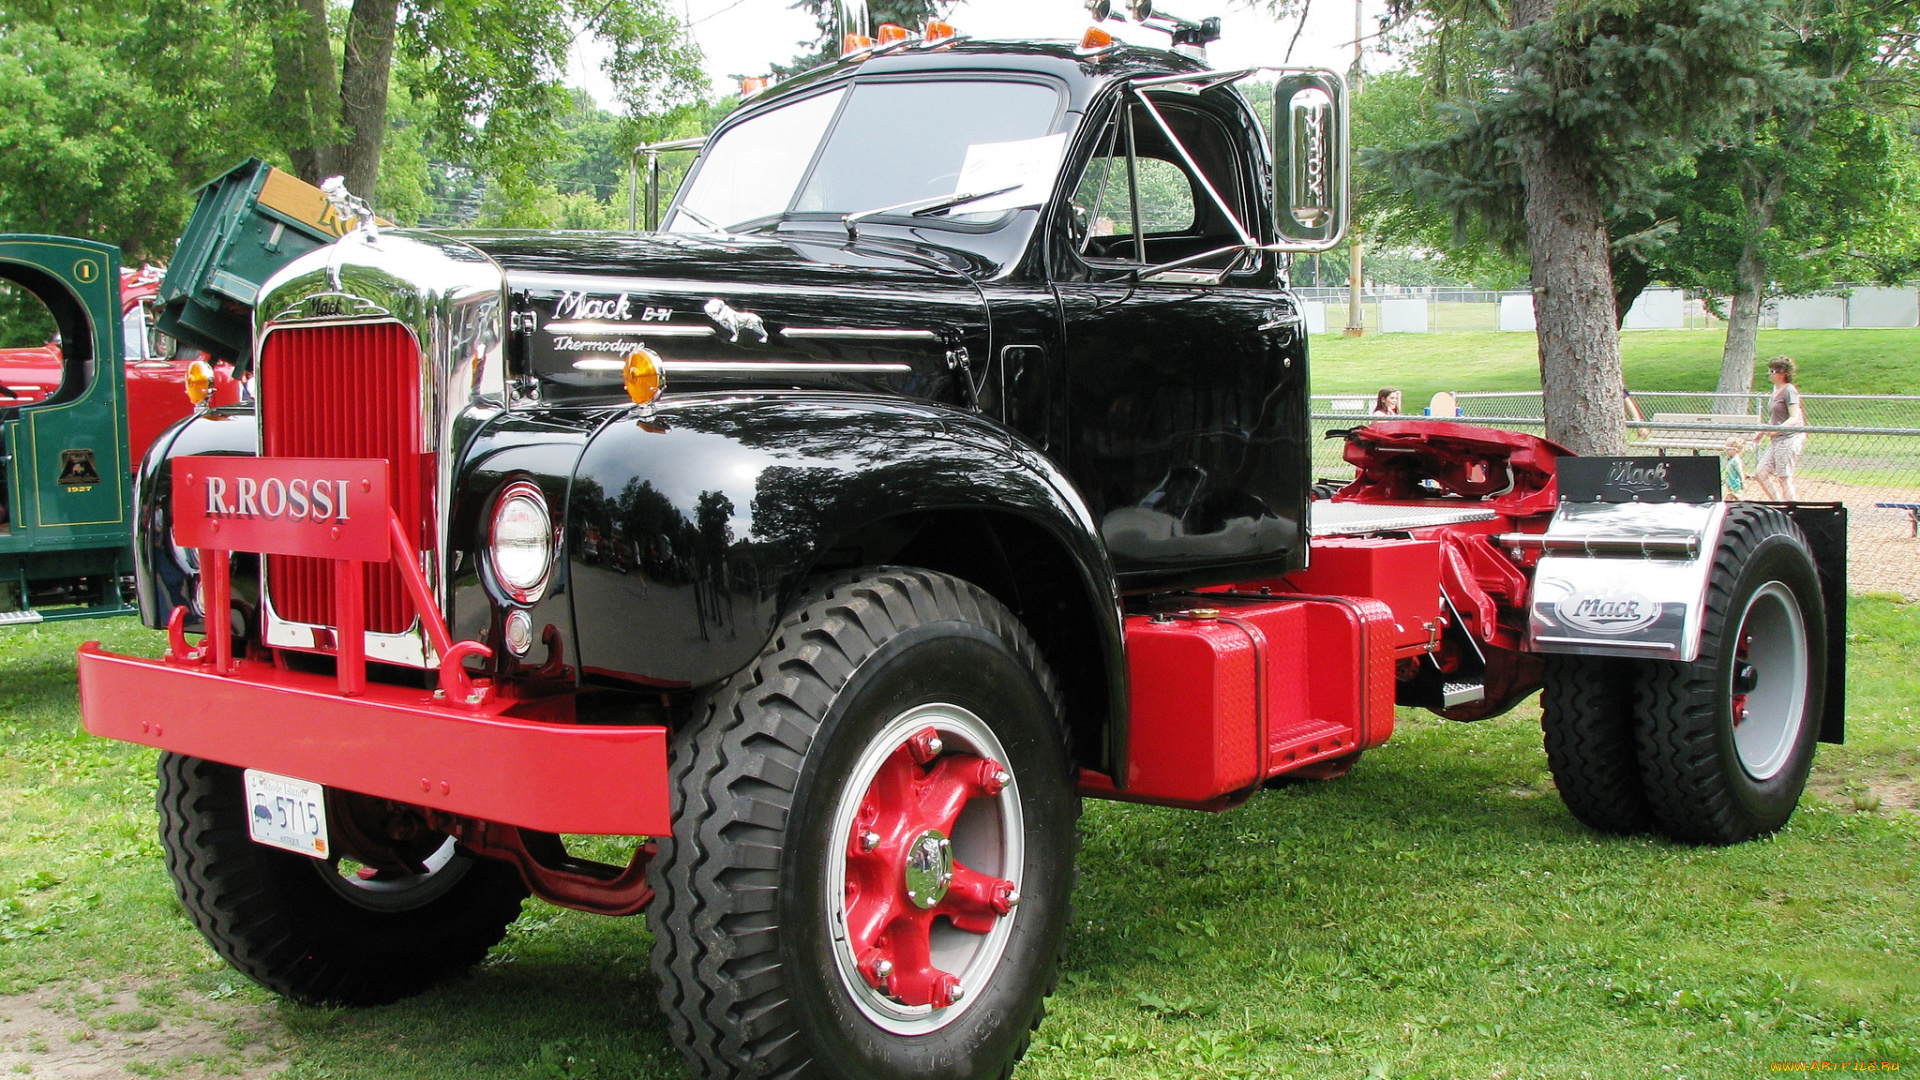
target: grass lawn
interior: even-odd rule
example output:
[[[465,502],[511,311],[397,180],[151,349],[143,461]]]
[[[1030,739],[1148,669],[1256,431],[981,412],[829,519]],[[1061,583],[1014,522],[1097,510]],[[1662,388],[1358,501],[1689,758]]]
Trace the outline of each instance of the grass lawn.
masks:
[[[1920,768],[1920,606],[1860,598],[1853,603],[1850,744],[1820,750],[1814,790],[1779,837],[1720,851],[1596,836],[1562,810],[1546,772],[1534,710],[1472,726],[1403,713],[1400,733],[1342,780],[1270,791],[1222,816],[1092,802],[1066,978],[1021,1077],[1532,1077],[1761,1076],[1774,1060],[1895,1061],[1920,1069],[1920,815],[1912,811]],[[157,654],[162,636],[121,621],[0,630],[0,1070],[49,1076],[79,1048],[133,1075],[262,1075],[284,1064],[288,1078],[621,1078],[683,1076],[654,1009],[643,923],[564,912],[535,903],[475,975],[395,1006],[358,1012],[281,1004],[220,964],[177,909],[155,839],[152,752],[79,734],[71,655],[78,641],[97,636],[119,650]]]
[[[1534,335],[1525,333],[1473,332],[1380,335],[1348,340],[1335,330],[1311,340],[1314,393],[1372,393],[1385,384],[1403,388],[1407,408],[1414,413],[1437,391],[1539,390],[1538,362]],[[1754,385],[1765,385],[1764,360],[1785,353],[1800,362],[1799,386],[1808,393],[1920,393],[1920,329],[1822,331],[1760,331],[1758,353],[1762,365]],[[1715,387],[1724,341],[1723,330],[1623,331],[1621,345],[1626,384],[1635,391],[1712,391]]]

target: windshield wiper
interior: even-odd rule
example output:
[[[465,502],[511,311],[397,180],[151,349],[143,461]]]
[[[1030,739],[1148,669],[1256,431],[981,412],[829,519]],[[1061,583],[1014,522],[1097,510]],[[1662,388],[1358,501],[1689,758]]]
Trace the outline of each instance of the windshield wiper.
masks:
[[[904,212],[916,217],[928,215],[955,208],[968,203],[1013,192],[1023,185],[1016,184],[985,192],[964,194],[954,194],[912,201],[843,215],[842,222],[846,229],[850,241],[858,238],[857,226],[860,222],[875,217]]]
[[[684,214],[691,218],[697,223],[722,236],[731,235],[729,230],[704,216],[684,206],[675,208],[675,213]]]

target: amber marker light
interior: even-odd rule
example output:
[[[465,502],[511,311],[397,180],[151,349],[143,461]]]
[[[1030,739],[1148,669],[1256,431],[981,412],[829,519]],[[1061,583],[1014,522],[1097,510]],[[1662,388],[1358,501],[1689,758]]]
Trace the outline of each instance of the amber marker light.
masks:
[[[897,24],[885,23],[878,28],[876,41],[878,45],[884,46],[906,40],[911,36],[910,32],[903,26]]]
[[[643,345],[631,352],[627,358],[623,373],[624,386],[631,400],[637,404],[646,405],[657,399],[662,391],[664,382],[660,355]]]
[[[1113,36],[1108,32],[1096,26],[1090,26],[1086,31],[1080,43],[1079,50],[1083,52],[1092,52],[1102,50],[1113,46],[1115,42]]]
[[[843,56],[850,55],[859,52],[872,49],[874,45],[873,39],[868,35],[849,33],[843,37]]]
[[[924,42],[929,44],[953,38],[956,33],[954,26],[944,21],[929,19],[926,24],[922,37]]]
[[[212,391],[215,375],[212,365],[204,360],[194,360],[188,366],[184,381],[185,391],[191,403],[196,406],[204,404],[208,399]]]

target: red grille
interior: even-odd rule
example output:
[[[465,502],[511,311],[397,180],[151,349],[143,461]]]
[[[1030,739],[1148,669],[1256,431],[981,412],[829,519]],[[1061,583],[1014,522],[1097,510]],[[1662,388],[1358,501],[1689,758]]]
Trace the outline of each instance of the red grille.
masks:
[[[412,335],[395,323],[279,329],[267,336],[258,365],[264,456],[378,458],[387,460],[389,489],[401,522],[408,524],[421,551],[433,547],[427,511],[433,474],[432,456],[420,453],[420,354]],[[333,574],[329,561],[302,557],[268,556],[268,586],[275,611],[286,620],[330,626],[334,613]],[[406,630],[417,616],[392,565],[367,566],[367,630],[390,634]]]

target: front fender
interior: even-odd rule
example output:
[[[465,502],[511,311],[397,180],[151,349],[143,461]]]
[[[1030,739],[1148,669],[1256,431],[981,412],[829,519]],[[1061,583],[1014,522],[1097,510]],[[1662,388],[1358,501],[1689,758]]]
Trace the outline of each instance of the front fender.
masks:
[[[214,410],[184,418],[155,439],[146,453],[135,479],[136,516],[134,531],[136,589],[142,622],[155,629],[165,628],[175,606],[188,606],[192,615],[188,622],[197,628],[199,617],[194,596],[197,567],[187,564],[174,550],[171,529],[171,461],[174,457],[207,454],[251,456],[258,454],[258,433],[251,407]],[[232,573],[235,600],[243,606],[258,603],[257,556],[236,552]]]
[[[1109,716],[1122,727],[1126,700],[1121,621],[1111,565],[1091,515],[1071,484],[1044,456],[989,420],[950,409],[889,399],[781,393],[747,398],[714,396],[675,401],[648,414],[634,413],[600,428],[583,453],[571,491],[566,532],[581,661],[587,673],[665,687],[701,686],[721,680],[745,665],[768,643],[784,611],[842,538],[885,532],[888,523],[936,512],[977,510],[1023,518],[1068,552],[1097,625],[1107,678]]]

